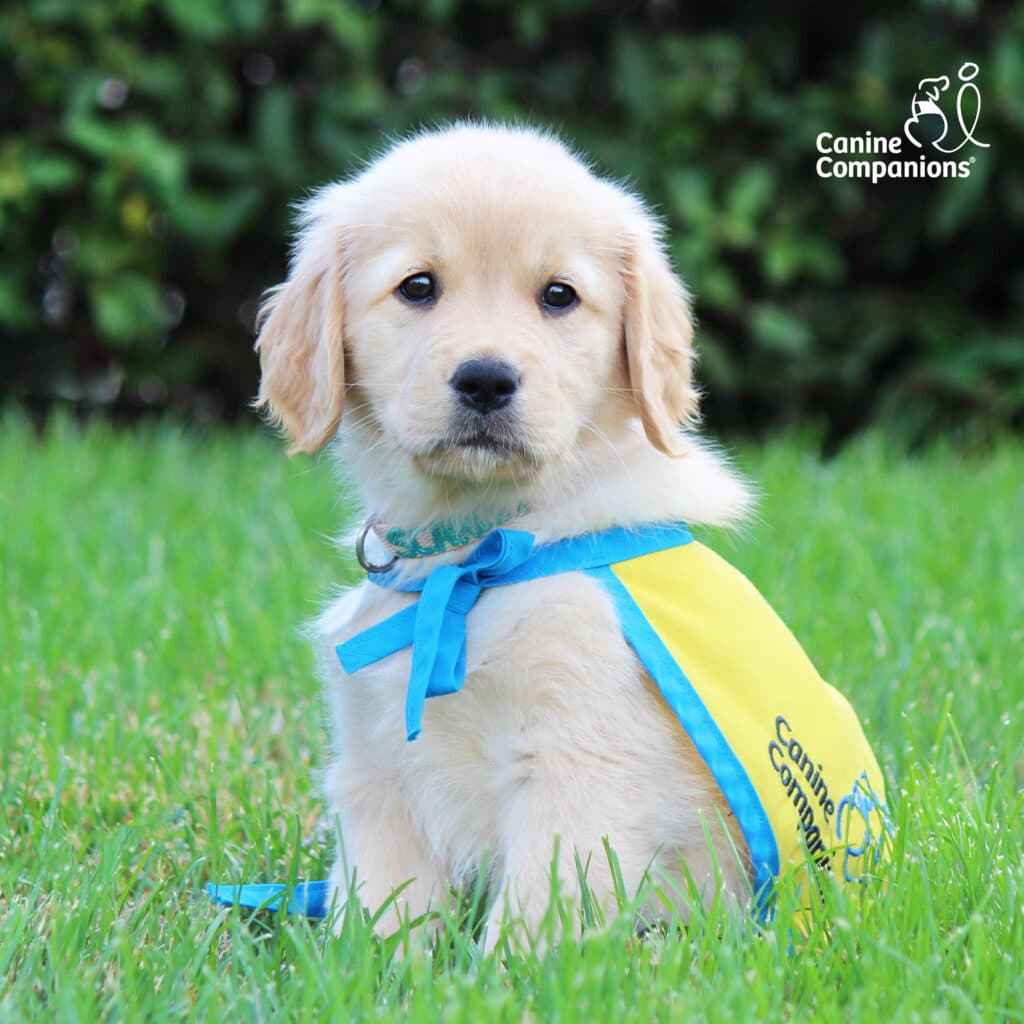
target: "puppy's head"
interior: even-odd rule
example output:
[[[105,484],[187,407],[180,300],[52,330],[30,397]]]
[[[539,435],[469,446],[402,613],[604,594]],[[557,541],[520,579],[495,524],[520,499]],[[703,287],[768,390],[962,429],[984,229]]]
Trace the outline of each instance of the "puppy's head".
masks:
[[[611,444],[628,419],[639,416],[650,443],[670,455],[680,452],[679,426],[697,413],[692,377],[692,327],[686,293],[662,253],[658,226],[635,197],[592,174],[557,141],[527,130],[462,126],[402,142],[353,180],[326,187],[305,204],[289,279],[271,292],[264,306],[258,343],[263,373],[258,401],[291,435],[294,451],[315,452],[341,431],[358,436],[358,448],[420,477],[467,485],[528,479],[555,465],[565,465],[588,444]]]

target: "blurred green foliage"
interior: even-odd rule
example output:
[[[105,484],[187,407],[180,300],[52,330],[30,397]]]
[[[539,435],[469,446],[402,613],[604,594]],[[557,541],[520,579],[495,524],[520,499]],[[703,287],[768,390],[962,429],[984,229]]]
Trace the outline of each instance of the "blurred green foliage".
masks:
[[[696,295],[709,417],[714,425],[741,427],[820,416],[837,437],[879,415],[908,420],[918,429],[967,420],[997,429],[1024,422],[1024,172],[1024,5],[945,0],[839,5],[685,5],[667,0],[635,4],[578,0],[346,2],[339,0],[10,0],[0,10],[0,338],[8,351],[0,392],[46,403],[57,395],[121,408],[185,408],[202,415],[237,412],[256,389],[251,327],[260,291],[283,278],[292,205],[316,184],[349,173],[390,135],[455,117],[523,118],[557,128],[613,175],[638,186],[669,222],[674,260]],[[978,62],[983,107],[970,179],[906,181],[821,180],[815,174],[817,133],[899,135],[919,78],[955,72],[966,59]]]

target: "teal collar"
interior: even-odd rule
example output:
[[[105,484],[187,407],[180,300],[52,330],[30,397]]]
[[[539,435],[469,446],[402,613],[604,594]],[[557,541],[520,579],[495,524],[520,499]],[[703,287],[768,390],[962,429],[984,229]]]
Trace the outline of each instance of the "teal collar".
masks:
[[[461,518],[452,517],[435,522],[422,529],[411,529],[383,523],[375,516],[371,516],[361,529],[356,542],[356,557],[367,572],[380,572],[392,567],[398,559],[415,559],[441,554],[468,546],[481,540],[492,531],[526,514],[529,510],[528,503],[520,502],[513,511],[506,510],[486,518],[477,513]],[[385,565],[376,565],[367,560],[364,549],[366,536],[371,529],[388,550],[391,558]]]

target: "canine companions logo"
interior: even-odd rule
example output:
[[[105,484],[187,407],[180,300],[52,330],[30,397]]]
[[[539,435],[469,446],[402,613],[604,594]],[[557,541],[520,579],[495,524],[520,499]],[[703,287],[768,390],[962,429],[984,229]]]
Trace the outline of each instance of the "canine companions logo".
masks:
[[[947,155],[960,152],[968,143],[980,148],[989,148],[990,144],[979,140],[975,135],[981,112],[981,92],[975,81],[980,69],[975,62],[965,62],[958,71],[958,85],[954,99],[949,76],[944,75],[920,80],[911,102],[910,116],[903,125],[904,136],[873,135],[869,130],[862,136],[837,136],[829,132],[820,132],[816,140],[817,158],[816,171],[821,178],[863,178],[875,183],[884,178],[968,178],[975,160],[974,156],[953,160],[934,156],[934,151]],[[948,115],[955,102],[955,128]],[[864,159],[869,156],[881,156],[889,159]],[[906,142],[915,149],[904,148]],[[849,156],[856,159],[836,159]]]

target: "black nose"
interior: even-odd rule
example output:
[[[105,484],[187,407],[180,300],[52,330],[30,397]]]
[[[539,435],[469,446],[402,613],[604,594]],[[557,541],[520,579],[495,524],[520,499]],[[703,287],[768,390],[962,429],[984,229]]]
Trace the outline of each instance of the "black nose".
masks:
[[[483,414],[498,410],[509,404],[520,383],[520,375],[511,364],[495,359],[473,359],[462,363],[456,370],[450,382],[463,405]]]

